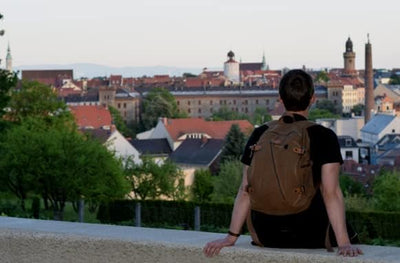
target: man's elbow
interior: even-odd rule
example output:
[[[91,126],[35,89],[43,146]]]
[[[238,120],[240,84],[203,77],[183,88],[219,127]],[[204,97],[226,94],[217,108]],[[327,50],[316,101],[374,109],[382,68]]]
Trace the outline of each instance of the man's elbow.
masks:
[[[342,199],[343,197],[342,192],[340,188],[327,188],[321,187],[321,191],[322,195],[325,200]]]

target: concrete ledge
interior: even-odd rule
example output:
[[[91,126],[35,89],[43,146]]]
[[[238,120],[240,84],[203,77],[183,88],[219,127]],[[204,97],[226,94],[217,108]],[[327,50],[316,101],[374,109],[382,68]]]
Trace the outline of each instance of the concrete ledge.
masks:
[[[0,262],[8,262],[125,262],[169,262],[188,262],[192,263],[205,262],[294,262],[400,262],[400,248],[361,245],[365,255],[354,258],[345,258],[338,256],[334,253],[329,253],[322,249],[281,249],[261,248],[250,246],[250,236],[241,236],[234,247],[223,249],[219,256],[212,258],[206,258],[202,253],[202,249],[205,243],[215,239],[224,237],[224,234],[220,234],[201,232],[143,228],[79,223],[0,217]]]

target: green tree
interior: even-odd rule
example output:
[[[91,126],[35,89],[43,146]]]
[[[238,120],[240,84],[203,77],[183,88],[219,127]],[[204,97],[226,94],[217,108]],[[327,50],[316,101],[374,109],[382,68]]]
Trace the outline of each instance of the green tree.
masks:
[[[400,211],[400,172],[396,171],[390,172],[386,171],[381,174],[375,178],[373,185],[373,198],[376,208],[381,210],[388,211]]]
[[[11,90],[16,87],[17,83],[17,77],[16,73],[14,73],[4,70],[0,69],[0,137],[3,132],[9,125],[9,122],[5,121],[2,116],[4,115],[6,111],[6,107],[7,107],[11,98],[10,93],[11,95]]]
[[[344,196],[349,196],[353,195],[362,196],[366,196],[366,192],[364,187],[362,183],[359,182],[354,180],[351,176],[347,175],[341,175],[339,179],[340,183],[340,186],[343,192]]]
[[[131,135],[131,134],[126,125],[119,111],[115,108],[111,106],[108,106],[108,108],[112,117],[112,120],[118,131],[122,133],[123,135],[127,137]]]
[[[251,123],[254,125],[261,125],[266,122],[269,121],[273,120],[272,119],[271,115],[268,113],[267,109],[258,107],[255,110],[251,119]]]
[[[354,115],[358,116],[362,116],[365,108],[366,107],[362,104],[358,104],[354,106],[351,110],[352,113],[354,113]]]
[[[326,110],[333,114],[337,114],[335,106],[332,101],[325,99],[318,101],[317,102],[315,106],[318,109],[322,110]]]
[[[58,99],[56,93],[54,93],[52,89],[46,85],[33,81],[23,81],[21,89],[12,91],[9,107],[10,111],[7,113],[7,117],[14,122],[21,122],[25,118],[39,118],[44,120],[48,125],[52,125],[52,122],[57,121],[68,122],[73,123],[73,118],[71,114],[67,109],[66,103]]]
[[[245,136],[241,131],[238,125],[237,124],[233,124],[225,138],[224,146],[221,155],[221,162],[224,162],[230,160],[239,160],[241,156],[246,142],[245,140]]]
[[[213,182],[211,174],[209,170],[205,170],[201,169],[195,171],[193,184],[191,188],[194,202],[206,202],[211,201],[211,195],[213,191]]]
[[[233,111],[224,106],[224,107],[219,108],[219,110],[218,111],[213,113],[210,119],[215,120],[213,121],[230,120],[240,120],[249,119],[249,116],[245,114],[240,113],[236,111]]]
[[[390,78],[389,83],[391,85],[400,85],[400,76],[396,74],[392,74]]]
[[[17,75],[14,73],[4,70],[0,69],[0,117],[5,113],[5,109],[9,102],[11,97],[10,95],[11,89],[16,87],[17,81]]]
[[[166,161],[162,164],[158,164],[148,157],[144,157],[141,164],[135,164],[132,160],[128,160],[125,166],[125,175],[131,185],[131,189],[136,197],[142,200],[149,199],[157,199],[161,197],[166,197],[174,199],[184,199],[186,190],[184,186],[183,173],[177,166],[177,165],[170,161]]]
[[[238,190],[241,184],[242,176],[242,166],[241,162],[237,160],[229,161],[221,164],[221,168],[219,174],[215,179],[214,184],[214,190],[212,196],[212,200],[215,202],[233,203],[235,199]]]
[[[177,104],[174,97],[167,89],[163,88],[154,88],[147,93],[144,98],[142,105],[141,121],[144,131],[154,127],[157,123],[159,117],[176,118],[187,117],[186,113],[179,113],[178,109]]]
[[[43,119],[36,118],[25,118],[21,124],[9,129],[0,145],[2,156],[0,163],[0,171],[1,181],[7,184],[10,189],[21,201],[22,208],[28,193],[41,196],[50,203],[54,213],[54,218],[62,220],[64,208],[67,201],[73,202],[83,198],[90,201],[103,201],[115,198],[122,198],[128,191],[128,185],[124,175],[120,161],[115,159],[114,155],[98,142],[90,139],[77,132],[74,127],[60,125],[49,128]]]
[[[322,70],[323,71],[320,71],[317,75],[315,79],[315,82],[320,82],[327,83],[330,79],[328,73],[326,71]]]
[[[309,115],[308,116],[309,120],[315,121],[316,119],[331,118],[338,119],[341,117],[338,115],[334,114],[331,112],[327,110],[315,108],[314,108],[309,111]]]

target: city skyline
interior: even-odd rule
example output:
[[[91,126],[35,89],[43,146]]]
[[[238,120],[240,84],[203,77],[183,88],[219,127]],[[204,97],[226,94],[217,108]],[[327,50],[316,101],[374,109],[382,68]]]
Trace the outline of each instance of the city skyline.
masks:
[[[200,68],[221,68],[229,49],[236,53],[236,60],[246,62],[260,62],[264,52],[271,69],[279,69],[284,67],[298,68],[304,65],[308,68],[343,67],[343,54],[347,37],[352,39],[356,56],[356,69],[364,69],[364,47],[369,32],[371,41],[374,68],[391,68],[400,67],[400,38],[397,33],[400,20],[397,11],[400,3],[393,0],[381,0],[378,5],[372,1],[348,1],[340,0],[324,4],[315,0],[278,2],[254,0],[244,2],[236,0],[204,1],[165,0],[129,1],[125,0],[105,1],[81,1],[73,0],[66,2],[43,0],[34,1],[22,0],[4,0],[0,12],[5,17],[0,23],[0,29],[5,29],[6,33],[0,39],[0,57],[4,66],[8,43],[10,44],[14,67],[29,65],[50,64],[91,63],[116,67],[139,66],[166,66]]]

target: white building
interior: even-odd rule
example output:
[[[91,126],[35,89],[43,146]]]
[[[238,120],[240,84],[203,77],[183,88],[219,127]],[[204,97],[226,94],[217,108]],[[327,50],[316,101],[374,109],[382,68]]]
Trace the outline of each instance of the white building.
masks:
[[[227,55],[228,56],[228,60],[224,63],[224,75],[227,80],[232,82],[232,84],[238,84],[240,81],[240,77],[239,64],[234,58],[235,54],[231,51],[229,51]]]
[[[361,138],[363,142],[368,143],[374,146],[384,135],[389,134],[396,133],[400,133],[400,118],[393,115],[385,114],[375,114],[372,118],[361,130]]]
[[[335,132],[338,136],[349,136],[355,139],[356,140],[361,139],[361,134],[360,130],[364,125],[364,117],[360,116],[356,116],[348,119],[318,119],[315,121],[325,127],[329,128]]]

